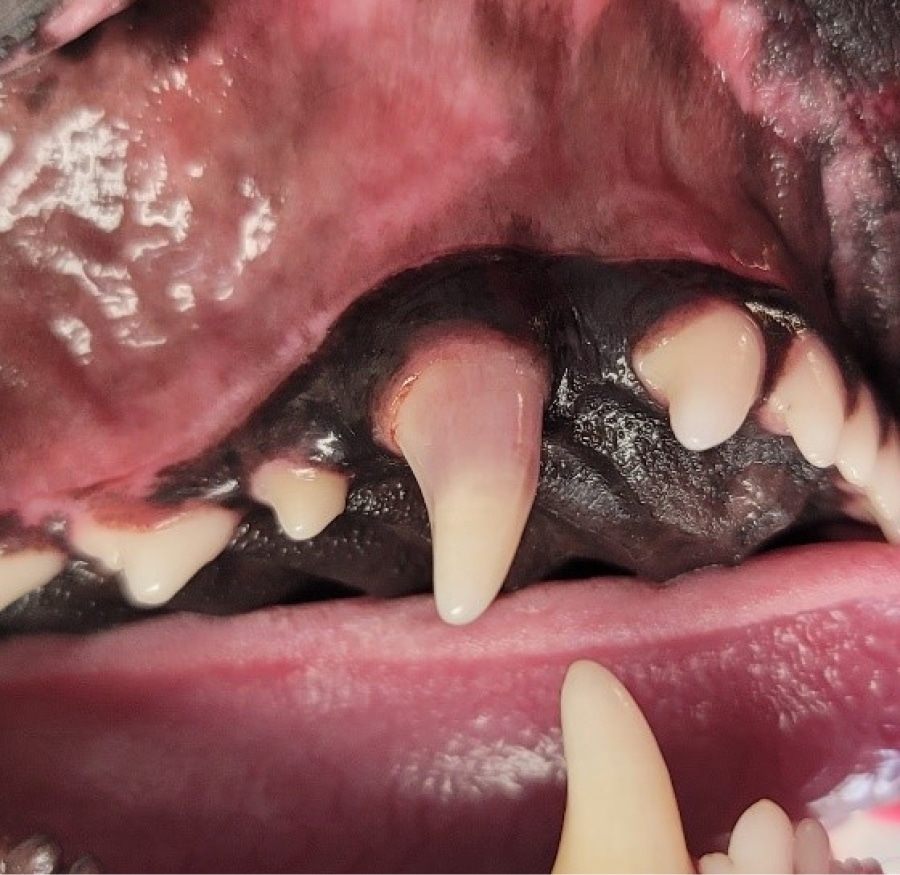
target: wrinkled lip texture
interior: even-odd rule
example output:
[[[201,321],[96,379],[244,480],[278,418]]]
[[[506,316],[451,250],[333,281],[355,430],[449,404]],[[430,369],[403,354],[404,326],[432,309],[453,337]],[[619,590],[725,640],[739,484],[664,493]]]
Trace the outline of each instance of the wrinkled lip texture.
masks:
[[[86,167],[110,171],[112,181],[82,215],[77,172],[50,148],[36,185],[13,198],[23,211],[9,231],[11,280],[0,287],[0,349],[31,382],[8,385],[0,455],[0,508],[15,508],[125,475],[150,476],[168,462],[189,457],[226,432],[310,351],[347,302],[392,272],[460,247],[512,243],[628,259],[668,254],[705,261],[816,294],[828,269],[851,291],[872,279],[855,261],[858,248],[880,254],[892,232],[869,150],[897,127],[890,91],[862,91],[860,113],[844,128],[846,106],[824,87],[821,104],[790,90],[791,76],[754,96],[740,66],[760,47],[728,31],[743,20],[715,17],[712,3],[652,4],[574,4],[572,15],[505,17],[483,3],[464,37],[423,13],[400,52],[394,20],[363,21],[351,5],[324,4],[306,17],[292,3],[243,4],[220,0],[214,24],[182,59],[152,17],[114,21],[82,58],[53,56],[11,82],[0,110],[22,139],[70,135]],[[672,771],[694,853],[702,852],[756,797],[770,795],[796,814],[851,774],[869,772],[900,745],[898,551],[881,543],[838,543],[768,554],[734,570],[697,571],[662,592],[625,579],[544,585],[504,597],[470,628],[444,627],[428,598],[276,608],[226,620],[179,615],[89,637],[27,638],[0,642],[0,827],[16,835],[49,830],[74,854],[89,850],[112,870],[546,869],[552,860],[562,815],[564,779],[558,732],[558,692],[565,666],[578,657],[596,658],[615,668],[646,710]],[[124,268],[138,311],[106,312],[54,260],[63,250],[102,281]],[[47,326],[76,316],[93,333],[92,359],[83,363]],[[665,9],[664,42],[711,61],[689,68],[678,53],[663,58],[648,22]],[[186,275],[193,283],[196,306],[182,313],[163,292],[165,281]],[[185,197],[194,216],[185,239],[164,223]],[[143,7],[177,24],[183,6],[158,0]],[[260,216],[272,222],[271,238],[241,235]],[[819,210],[848,248],[830,251]],[[154,245],[162,234],[159,254],[127,262],[126,253]],[[209,417],[195,416],[197,397],[216,399]],[[554,76],[533,77],[536,48]],[[121,239],[102,225],[122,209]],[[775,129],[758,119],[787,105]],[[266,28],[266,14],[283,15],[285,28]],[[811,161],[799,144],[828,145]],[[298,62],[296,77],[283,76],[284,61]],[[698,49],[687,22],[708,37]],[[250,305],[269,318],[247,321]]]
[[[898,555],[886,544],[858,543],[796,548],[755,559],[738,569],[696,571],[665,592],[622,579],[538,586],[504,597],[476,624],[460,629],[441,625],[427,597],[377,603],[361,600],[269,610],[225,620],[180,615],[85,638],[38,638],[7,641],[0,649],[0,786],[0,823],[19,832],[51,828],[69,848],[90,848],[111,870],[480,870],[541,870],[551,864],[562,816],[564,780],[558,730],[558,692],[565,667],[578,657],[596,658],[615,668],[644,708],[669,762],[693,852],[704,851],[750,801],[768,794],[799,815],[806,802],[824,795],[849,774],[870,772],[900,741]]]

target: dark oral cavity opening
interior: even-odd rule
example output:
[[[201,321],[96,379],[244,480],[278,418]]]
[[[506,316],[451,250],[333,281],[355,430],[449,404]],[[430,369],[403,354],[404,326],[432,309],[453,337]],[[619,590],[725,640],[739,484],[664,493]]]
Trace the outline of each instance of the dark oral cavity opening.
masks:
[[[53,579],[0,611],[5,633],[96,629],[166,610],[176,615],[84,637],[8,636],[0,649],[3,700],[16,703],[0,717],[0,826],[22,835],[46,829],[116,868],[527,868],[550,865],[562,811],[557,701],[564,666],[583,655],[611,664],[646,710],[672,769],[693,850],[703,850],[755,796],[773,795],[795,815],[850,774],[872,772],[896,750],[896,555],[886,543],[801,544],[858,525],[895,540],[900,502],[900,442],[896,430],[895,92],[897,20],[892,3],[865,7],[879,25],[867,51],[851,41],[863,14],[802,2],[751,7],[621,1],[538,12],[499,3],[375,16],[222,0],[193,7],[157,0],[110,21],[81,44],[14,73],[0,85],[2,268],[0,500],[5,583]],[[7,63],[53,44],[50,23],[104,17],[118,4],[57,3]],[[429,600],[380,598],[428,591],[433,569],[441,614],[479,620],[458,630],[441,626]],[[490,498],[468,514],[452,485],[478,480]],[[485,453],[459,453],[452,439],[456,422],[463,436],[494,435]],[[181,562],[162,587],[154,561],[168,549]],[[420,440],[441,398],[447,426]],[[501,538],[482,522],[493,514],[509,525]],[[379,840],[403,833],[411,848]]]

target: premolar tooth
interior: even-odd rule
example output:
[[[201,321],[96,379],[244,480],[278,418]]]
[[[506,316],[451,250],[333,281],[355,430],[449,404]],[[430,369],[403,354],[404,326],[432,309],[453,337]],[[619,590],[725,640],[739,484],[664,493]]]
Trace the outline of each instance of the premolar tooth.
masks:
[[[881,430],[881,425],[876,405],[872,394],[867,387],[861,386],[855,409],[847,418],[842,428],[835,459],[835,465],[845,480],[855,486],[864,487],[869,484],[878,453]]]
[[[0,609],[4,608],[29,592],[47,583],[62,571],[66,560],[60,551],[50,548],[26,548],[13,551],[0,550]]]
[[[413,375],[399,386],[387,411],[389,442],[403,454],[421,488],[432,530],[434,594],[439,615],[450,624],[465,624],[477,618],[492,602],[502,586],[516,552],[538,485],[543,407],[547,389],[544,370],[529,353],[504,341],[489,338],[476,341],[443,341],[434,351],[433,357],[410,368]]]
[[[698,315],[676,316],[678,323],[670,320],[638,345],[633,356],[634,369],[644,385],[659,402],[668,405],[671,428],[676,438],[688,449],[699,451],[711,448],[730,438],[741,426],[758,395],[765,369],[765,345],[760,330],[751,316],[743,309],[726,302],[716,302]]]
[[[845,388],[842,376],[833,357],[823,342],[811,332],[803,332],[794,339],[789,350],[780,375],[765,404],[764,421],[776,431],[790,434],[802,455],[815,467],[826,468],[835,463],[845,417]]]
[[[80,515],[72,524],[69,539],[74,548],[102,563],[109,572],[120,572],[124,594],[134,603],[141,606],[158,606],[168,601],[206,564],[217,556],[229,543],[238,518],[234,512],[220,507],[207,506],[189,508],[139,528],[132,525],[109,525],[88,514]]]
[[[553,872],[693,872],[669,774],[654,737],[636,703],[614,675],[596,663],[579,660],[568,669],[561,696],[563,742],[568,774],[567,801],[561,839]]]
[[[879,450],[865,492],[872,506],[874,514],[886,539],[894,543],[900,543],[900,438],[896,426],[892,425],[887,438]]]
[[[346,476],[338,472],[308,464],[297,464],[285,459],[276,459],[264,463],[253,472],[250,491],[255,499],[271,507],[285,535],[292,540],[305,540],[315,536],[344,511],[348,492],[348,480]]]

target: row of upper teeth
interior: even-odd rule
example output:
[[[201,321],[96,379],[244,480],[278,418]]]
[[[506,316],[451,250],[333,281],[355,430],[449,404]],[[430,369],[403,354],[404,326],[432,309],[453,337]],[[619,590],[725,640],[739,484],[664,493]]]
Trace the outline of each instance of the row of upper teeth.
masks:
[[[492,335],[446,339],[413,357],[385,394],[374,415],[379,441],[406,459],[421,488],[432,530],[434,593],[439,614],[450,623],[473,621],[490,605],[501,588],[519,544],[538,486],[543,411],[549,389],[546,368],[533,354]],[[762,426],[774,434],[791,435],[800,453],[814,466],[835,469],[847,496],[847,513],[879,525],[888,541],[900,542],[900,435],[894,422],[884,423],[870,389],[861,385],[851,406],[849,391],[833,355],[816,333],[804,329],[795,335],[770,391],[761,398],[766,370],[766,347],[759,325],[746,307],[718,299],[662,319],[632,351],[632,367],[648,392],[667,409],[674,436],[688,449],[702,451],[730,439],[753,410]],[[66,531],[69,548],[119,576],[127,599],[139,606],[162,605],[229,544],[240,517],[236,511],[212,504],[193,504],[172,512],[140,507],[141,523],[134,523],[135,506],[110,510],[92,505],[70,516]],[[262,464],[250,475],[249,494],[272,508],[287,538],[313,538],[344,510],[350,480],[345,473],[282,457]],[[63,569],[67,557],[57,547],[0,548],[0,609],[51,580]]]

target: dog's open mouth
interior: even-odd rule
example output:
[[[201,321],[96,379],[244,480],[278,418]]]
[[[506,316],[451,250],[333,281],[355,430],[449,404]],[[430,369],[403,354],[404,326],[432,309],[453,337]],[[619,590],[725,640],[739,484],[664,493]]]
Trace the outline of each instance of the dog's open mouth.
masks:
[[[865,775],[883,802],[900,742],[900,480],[900,294],[900,16],[892,0],[620,0],[398,4],[146,0],[142,2],[16,3],[0,20],[0,376],[0,831],[23,835],[45,830],[117,870],[538,870],[550,867],[560,833],[565,779],[559,740],[558,690],[567,665],[583,656],[611,665],[642,704],[670,767],[692,853],[710,850],[748,804],[769,795],[794,815]]]

